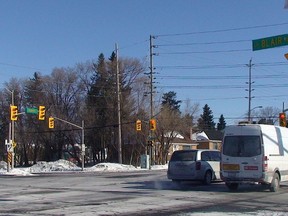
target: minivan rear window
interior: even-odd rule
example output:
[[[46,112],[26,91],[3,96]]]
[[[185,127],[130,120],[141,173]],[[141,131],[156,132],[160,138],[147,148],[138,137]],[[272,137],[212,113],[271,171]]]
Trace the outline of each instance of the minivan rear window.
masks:
[[[251,157],[256,156],[261,154],[261,145],[260,136],[227,136],[224,138],[223,149],[223,154],[228,156],[237,157]]]
[[[203,151],[201,154],[201,160],[206,161],[220,161],[221,157],[221,156],[220,152],[216,151]]]
[[[197,151],[188,151],[182,150],[184,151],[177,151],[173,152],[172,157],[171,155],[171,160],[169,161],[196,161],[196,159]]]

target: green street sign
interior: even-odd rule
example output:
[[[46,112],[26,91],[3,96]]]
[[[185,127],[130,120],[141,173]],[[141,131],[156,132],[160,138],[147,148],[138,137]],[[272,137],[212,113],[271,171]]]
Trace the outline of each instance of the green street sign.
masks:
[[[38,112],[39,112],[37,108],[26,108],[25,111],[26,114],[38,114]]]
[[[254,51],[271,48],[288,45],[288,34],[284,34],[282,35],[281,35],[270,37],[253,40],[252,41],[252,47],[253,51]]]

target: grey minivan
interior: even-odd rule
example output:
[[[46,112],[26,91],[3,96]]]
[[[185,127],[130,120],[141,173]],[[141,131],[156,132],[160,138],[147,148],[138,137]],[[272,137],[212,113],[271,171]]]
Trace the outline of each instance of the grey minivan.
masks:
[[[201,181],[207,185],[211,183],[211,181],[220,180],[220,159],[221,155],[219,150],[200,149],[196,149],[194,150],[182,150],[174,151],[168,164],[167,177],[173,181],[181,182],[182,181]]]

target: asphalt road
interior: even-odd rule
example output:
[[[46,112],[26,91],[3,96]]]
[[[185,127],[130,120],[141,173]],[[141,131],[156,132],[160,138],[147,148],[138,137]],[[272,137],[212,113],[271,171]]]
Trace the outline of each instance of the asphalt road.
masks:
[[[288,183],[282,183],[280,191],[277,193],[270,192],[269,190],[258,185],[248,185],[240,186],[239,190],[235,192],[229,192],[223,182],[214,183],[209,186],[205,186],[197,182],[189,182],[177,184],[167,180],[165,170],[145,170],[136,172],[94,173],[63,173],[45,174],[19,177],[15,176],[0,176],[0,215],[7,215],[11,216],[20,215],[96,215],[166,215],[180,216],[187,215],[288,215]]]

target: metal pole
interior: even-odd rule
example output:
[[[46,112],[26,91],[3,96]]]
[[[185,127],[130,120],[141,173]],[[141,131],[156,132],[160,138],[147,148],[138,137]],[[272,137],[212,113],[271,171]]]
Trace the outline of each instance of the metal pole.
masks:
[[[15,123],[12,119],[11,122],[9,125],[9,133],[8,138],[9,136],[9,142],[12,141],[12,152],[11,169],[15,168],[14,167],[14,156],[15,156],[13,144],[15,139]],[[11,93],[11,104],[13,107],[14,103],[14,90],[10,91],[8,88],[4,88]],[[10,162],[7,160],[8,164],[7,166],[7,170],[9,173],[8,167],[10,166]],[[8,155],[8,152],[7,153]]]
[[[154,36],[150,35],[150,121],[153,117],[153,37]],[[151,169],[152,161],[153,161],[152,157],[153,149],[152,145],[148,147],[150,149],[148,150],[150,158],[149,159],[149,169]],[[153,136],[154,135],[152,130],[149,130],[149,139],[153,140],[154,139]]]
[[[117,104],[118,122],[118,161],[121,165],[122,163],[122,139],[121,134],[122,130],[121,125],[121,114],[120,93],[121,95],[120,86],[119,70],[118,59],[118,46],[119,45],[115,44],[116,54],[116,69],[117,87]]]
[[[84,169],[84,165],[85,153],[84,132],[84,120],[82,120],[82,126],[79,126],[75,124],[70,122],[57,117],[53,116],[53,118],[66,123],[78,128],[82,130],[81,141],[82,142],[81,145],[81,151],[82,167],[82,172]]]
[[[249,67],[249,75],[248,90],[248,122],[250,122],[251,118],[251,97],[252,99],[251,94],[252,90],[251,87],[252,83],[251,78],[251,73],[252,63],[252,59],[250,59],[248,67]]]
[[[10,172],[10,168],[9,155],[8,149],[6,144],[5,142],[7,154],[7,172]],[[12,140],[11,137],[12,122],[11,124],[12,120],[9,124],[9,133],[8,140],[9,138],[8,143]]]
[[[14,147],[13,146],[14,146],[15,138],[15,123],[16,122],[12,121],[12,155],[11,168],[12,170],[14,167],[15,162],[14,159],[15,155],[14,151]],[[11,93],[11,97],[12,105],[14,105],[14,90],[12,90]]]
[[[82,120],[82,143],[81,147],[82,153],[81,152],[82,156],[82,172],[84,170],[84,166],[85,154],[85,144],[84,140],[85,142],[84,137],[84,120]]]

